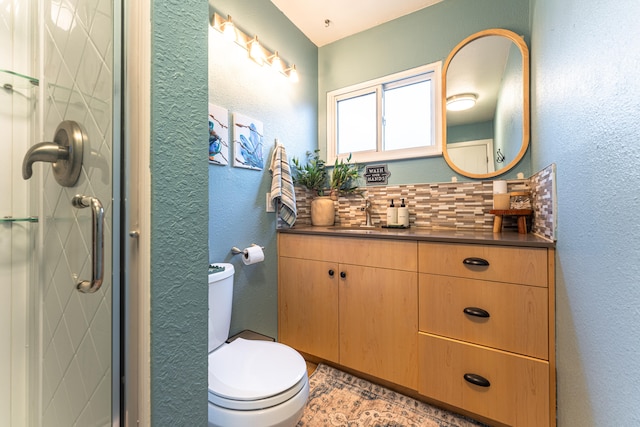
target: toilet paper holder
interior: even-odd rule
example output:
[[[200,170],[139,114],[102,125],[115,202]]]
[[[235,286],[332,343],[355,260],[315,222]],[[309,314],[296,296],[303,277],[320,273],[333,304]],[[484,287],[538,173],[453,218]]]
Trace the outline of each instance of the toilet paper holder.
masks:
[[[244,252],[244,250],[238,249],[240,248],[234,246],[234,247],[231,248],[231,252],[235,255],[239,254],[243,254]],[[252,242],[251,246],[258,246],[257,244],[253,243]],[[264,251],[264,247],[260,246],[263,251]]]

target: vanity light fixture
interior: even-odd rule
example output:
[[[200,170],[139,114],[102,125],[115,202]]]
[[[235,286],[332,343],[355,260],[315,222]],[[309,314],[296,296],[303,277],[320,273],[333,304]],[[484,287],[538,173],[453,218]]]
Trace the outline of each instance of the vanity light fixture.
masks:
[[[447,110],[452,111],[461,111],[469,109],[475,106],[477,98],[477,95],[470,93],[465,93],[452,96],[447,98]]]
[[[210,22],[212,27],[223,34],[225,40],[231,41],[247,50],[250,58],[258,64],[262,66],[266,62],[275,70],[288,77],[291,82],[299,82],[299,77],[295,65],[288,66],[279,55],[278,51],[272,52],[261,45],[257,35],[250,37],[236,26],[228,14],[226,19],[214,11]]]

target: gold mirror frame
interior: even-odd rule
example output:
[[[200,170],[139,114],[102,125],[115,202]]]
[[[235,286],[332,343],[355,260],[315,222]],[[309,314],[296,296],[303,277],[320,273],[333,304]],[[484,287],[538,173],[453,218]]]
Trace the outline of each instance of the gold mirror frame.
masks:
[[[530,77],[529,54],[528,48],[522,37],[511,31],[502,29],[487,29],[471,35],[463,40],[451,51],[444,64],[442,76],[442,121],[443,155],[448,165],[456,172],[461,175],[471,178],[483,179],[484,178],[491,178],[505,173],[512,169],[523,157],[526,152],[529,145],[530,133]],[[447,151],[447,111],[446,107],[447,101],[446,82],[447,71],[455,55],[463,48],[472,42],[487,36],[501,36],[510,39],[519,49],[522,56],[523,99],[522,142],[519,152],[513,160],[504,167],[496,171],[483,174],[472,173],[463,170],[454,164]]]

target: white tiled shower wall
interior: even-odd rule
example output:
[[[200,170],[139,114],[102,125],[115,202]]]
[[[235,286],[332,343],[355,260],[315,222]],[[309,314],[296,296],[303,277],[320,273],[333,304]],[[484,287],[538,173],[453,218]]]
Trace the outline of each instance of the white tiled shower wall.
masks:
[[[73,188],[63,188],[56,183],[48,164],[43,165],[44,187],[42,202],[43,251],[42,282],[43,293],[42,350],[43,363],[42,386],[42,426],[111,425],[111,288],[112,152],[113,0],[86,0],[80,1],[42,0],[43,42],[41,57],[42,64],[43,136],[51,138],[61,120],[74,120],[84,126],[90,146],[84,149],[84,167],[78,182]],[[105,210],[105,279],[101,289],[96,294],[81,294],[75,290],[76,279],[91,280],[91,214],[89,209],[77,210],[71,206],[71,200],[76,193],[100,198]]]
[[[18,222],[14,223],[0,223],[0,425],[23,425],[27,416],[28,334],[28,271],[33,232],[37,230],[37,224]],[[26,79],[14,78],[4,71],[0,76],[0,128],[2,132],[0,139],[0,217],[11,216],[15,218],[29,217],[27,183],[21,179],[22,156],[28,147],[30,133],[30,117],[33,113],[36,90]],[[29,23],[29,8],[19,0],[5,1],[0,6],[0,69],[30,74]],[[14,89],[3,88],[5,84],[14,84]]]

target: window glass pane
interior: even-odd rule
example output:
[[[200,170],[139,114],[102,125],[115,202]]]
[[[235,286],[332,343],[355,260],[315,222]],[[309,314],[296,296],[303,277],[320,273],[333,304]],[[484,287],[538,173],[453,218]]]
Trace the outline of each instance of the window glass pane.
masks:
[[[372,150],[376,150],[376,134],[377,130],[376,121],[376,93],[370,93],[364,95],[337,101],[337,154],[343,154],[360,151]]]
[[[383,95],[384,99],[383,109],[384,113],[383,131],[384,135],[384,150],[390,150],[410,148],[433,145],[432,134],[431,90],[431,80],[420,82],[385,90]]]

